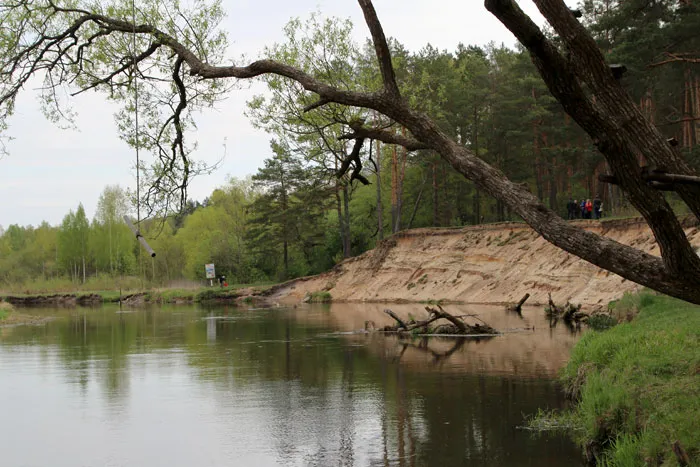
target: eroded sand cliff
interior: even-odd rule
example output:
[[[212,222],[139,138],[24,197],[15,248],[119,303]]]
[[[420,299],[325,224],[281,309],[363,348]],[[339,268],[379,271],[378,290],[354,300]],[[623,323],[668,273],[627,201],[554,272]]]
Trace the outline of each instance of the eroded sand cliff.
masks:
[[[387,239],[375,249],[341,263],[327,273],[289,282],[273,289],[271,298],[281,302],[299,302],[309,293],[324,290],[329,291],[335,301],[368,301],[387,302],[439,300],[469,303],[497,304],[516,301],[527,292],[531,294],[529,305],[546,303],[549,292],[557,303],[569,301],[586,305],[605,304],[626,292],[636,290],[639,286],[612,273],[602,270],[555,247],[524,224],[506,223],[450,229],[416,229],[399,233]],[[658,255],[658,248],[647,225],[638,219],[603,221],[575,221],[586,229]],[[696,227],[689,227],[685,230],[694,246],[700,244],[700,236]]]

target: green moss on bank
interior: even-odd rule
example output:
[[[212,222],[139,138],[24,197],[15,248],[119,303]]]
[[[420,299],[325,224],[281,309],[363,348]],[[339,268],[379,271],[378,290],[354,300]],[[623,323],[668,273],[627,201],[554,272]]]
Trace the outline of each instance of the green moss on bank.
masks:
[[[700,465],[700,307],[667,297],[644,293],[621,300],[621,306],[629,302],[640,312],[633,320],[602,332],[591,331],[585,334],[573,350],[570,361],[563,371],[563,379],[569,391],[577,397],[578,403],[571,412],[560,416],[578,428],[573,432],[589,454],[597,457],[600,464],[610,466],[679,465],[672,448],[676,440],[689,457],[692,465]]]

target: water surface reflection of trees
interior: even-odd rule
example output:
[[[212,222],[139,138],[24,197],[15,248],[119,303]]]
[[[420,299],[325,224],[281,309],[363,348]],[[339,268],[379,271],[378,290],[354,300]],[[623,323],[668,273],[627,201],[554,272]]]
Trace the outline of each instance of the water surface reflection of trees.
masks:
[[[91,380],[98,380],[108,400],[129,398],[129,383],[138,366],[154,356],[162,356],[147,371],[184,371],[180,368],[166,368],[174,361],[167,356],[177,354],[201,391],[209,391],[221,406],[254,402],[262,410],[257,416],[267,418],[267,438],[260,441],[273,445],[282,464],[294,460],[309,465],[564,465],[579,463],[577,449],[563,438],[535,439],[515,428],[522,423],[524,414],[531,414],[542,408],[562,406],[563,400],[552,380],[454,371],[422,371],[414,365],[405,365],[396,354],[370,342],[380,336],[336,336],[319,320],[312,324],[284,311],[241,312],[235,309],[199,310],[181,308],[168,311],[146,310],[135,313],[118,313],[111,309],[62,311],[63,317],[43,327],[16,328],[2,338],[2,346],[27,345],[49,346],[56,349],[70,381],[83,390]],[[437,359],[450,359],[449,349],[462,350],[462,344],[455,340]],[[405,345],[418,346],[425,345],[418,341]]]

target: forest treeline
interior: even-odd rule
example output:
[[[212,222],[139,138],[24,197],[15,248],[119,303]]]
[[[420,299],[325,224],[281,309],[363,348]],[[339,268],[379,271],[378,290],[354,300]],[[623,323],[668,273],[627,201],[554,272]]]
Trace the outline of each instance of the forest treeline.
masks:
[[[356,155],[345,137],[358,122],[370,120],[402,135],[406,132],[368,112],[332,104],[318,106],[297,83],[272,75],[262,78],[270,91],[249,101],[247,113],[253,124],[271,134],[270,156],[256,174],[246,180],[231,179],[204,200],[190,201],[179,214],[143,222],[142,231],[157,252],[155,260],[139,258],[139,247],[121,216],[134,213],[133,201],[120,186],[108,186],[101,195],[94,219],[88,219],[82,206],[66,214],[61,225],[9,226],[0,231],[0,286],[56,278],[81,283],[94,276],[141,276],[160,284],[179,279],[203,280],[205,263],[211,263],[234,284],[283,279],[321,272],[345,258],[372,248],[383,238],[401,229],[468,225],[514,219],[503,204],[484,194],[431,151],[382,144],[369,138]],[[598,182],[598,175],[606,172],[606,164],[584,132],[567,116],[545,86],[525,51],[492,44],[484,47],[458,45],[454,51],[439,50],[429,45],[413,53],[393,39],[390,43],[401,93],[413,106],[429,114],[448,134],[517,182],[526,184],[534,194],[565,217],[568,200],[601,197],[606,213],[632,213],[617,187]],[[619,78],[643,111],[696,168],[700,165],[700,13],[697,1],[586,0],[581,6],[582,19],[604,50],[610,63],[624,65],[626,72]],[[285,28],[287,40],[266,50],[266,55],[298,67],[343,89],[379,89],[380,81],[371,44],[356,45],[351,40],[352,23],[315,14],[305,21],[294,19]]]

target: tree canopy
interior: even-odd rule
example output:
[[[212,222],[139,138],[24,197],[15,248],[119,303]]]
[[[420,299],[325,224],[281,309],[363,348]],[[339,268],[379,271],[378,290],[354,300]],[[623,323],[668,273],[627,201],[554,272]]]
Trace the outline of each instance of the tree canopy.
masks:
[[[0,8],[0,18],[6,31],[0,43],[0,125],[5,125],[19,91],[33,75],[45,79],[46,114],[53,119],[68,115],[56,91],[66,85],[76,93],[98,88],[124,104],[119,127],[126,140],[155,152],[158,161],[147,170],[146,204],[151,208],[185,202],[187,181],[200,169],[189,157],[185,137],[194,124],[191,112],[213,104],[238,80],[263,77],[282,99],[271,102],[277,118],[270,113],[257,121],[289,131],[303,127],[308,120],[333,138],[352,142],[352,150],[343,148],[336,175],[368,181],[362,170],[368,140],[406,148],[391,152],[393,230],[402,205],[403,182],[413,174],[405,169],[408,160],[432,173],[434,202],[439,189],[438,172],[445,169],[430,157],[436,155],[472,183],[475,222],[480,222],[481,192],[496,198],[498,212],[514,212],[551,243],[600,267],[667,294],[700,304],[700,260],[690,245],[677,216],[655,180],[648,178],[648,170],[694,177],[695,171],[681,150],[693,145],[698,134],[685,123],[683,147],[671,145],[646,108],[647,99],[640,106],[601,52],[601,43],[611,48],[611,57],[627,57],[631,38],[653,33],[683,46],[668,52],[667,61],[694,64],[692,33],[697,7],[685,2],[676,8],[659,1],[659,8],[644,7],[631,26],[620,27],[614,12],[589,32],[590,15],[599,10],[594,1],[585,3],[587,14],[581,21],[561,0],[533,0],[552,30],[544,32],[511,0],[485,0],[485,5],[518,39],[530,56],[534,69],[517,54],[461,49],[449,55],[427,47],[414,57],[386,37],[371,0],[358,0],[370,33],[372,57],[328,36],[327,25],[319,24],[301,47],[282,46],[266,50],[267,57],[247,64],[225,62],[226,34],[217,27],[223,13],[221,4],[197,2],[188,10],[176,2],[142,2],[134,13],[126,2],[74,2],[63,6],[50,1],[17,0]],[[557,183],[569,157],[596,159],[592,146],[603,156],[610,178],[649,225],[661,250],[660,258],[565,222],[557,211]],[[523,171],[510,161],[524,149],[529,138],[536,194],[518,180]],[[700,216],[700,190],[696,184],[670,184],[693,215]],[[693,122],[697,104],[697,77],[687,70],[683,122]],[[490,120],[491,129],[501,130],[501,138],[482,139],[486,116],[499,107],[501,120]],[[576,132],[591,139],[592,147],[565,148]],[[129,120],[138,114],[145,127],[137,142]],[[629,65],[665,66],[638,53]],[[514,82],[507,73],[487,73],[489,59],[495,70],[522,68]],[[324,61],[313,55],[327,45],[333,53]],[[339,213],[340,224],[347,226],[348,208]],[[463,186],[457,193],[445,192],[443,198],[464,196]],[[628,7],[621,4],[611,5],[611,13]],[[306,145],[301,133],[290,140]],[[295,106],[276,113],[285,102]],[[578,124],[579,129],[566,129],[569,122]],[[525,110],[525,119],[514,118]],[[139,88],[133,93],[134,76]],[[266,104],[254,103],[253,111]],[[341,203],[350,206],[349,195]]]

